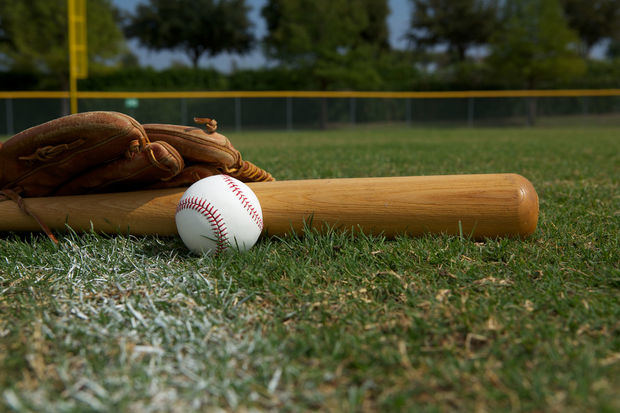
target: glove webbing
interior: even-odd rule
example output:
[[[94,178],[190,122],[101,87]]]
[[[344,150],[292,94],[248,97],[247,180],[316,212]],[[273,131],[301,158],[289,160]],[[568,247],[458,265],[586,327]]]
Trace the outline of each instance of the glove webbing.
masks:
[[[223,172],[242,181],[247,182],[256,182],[273,181],[274,179],[271,174],[267,172],[248,161],[242,161],[241,167],[237,168],[225,168]]]
[[[50,239],[56,244],[59,242],[50,229],[36,214],[29,210],[23,198],[18,194],[14,191],[10,189],[4,189],[0,191],[0,202],[8,200],[12,200],[17,204],[21,211],[32,217],[38,224]]]

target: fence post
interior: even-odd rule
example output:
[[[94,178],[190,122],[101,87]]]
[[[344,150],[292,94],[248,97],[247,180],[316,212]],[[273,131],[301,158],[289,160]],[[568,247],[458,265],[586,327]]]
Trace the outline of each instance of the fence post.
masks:
[[[583,96],[582,99],[582,105],[583,115],[587,116],[589,113],[589,99],[587,96]]]
[[[5,106],[6,114],[6,134],[10,136],[14,134],[13,113],[13,99],[7,97]]]
[[[241,131],[241,126],[242,128],[241,121],[242,121],[241,114],[241,101],[239,97],[235,97],[235,118],[236,130],[237,132]]]
[[[350,97],[350,120],[352,125],[355,125],[356,123],[356,100],[353,96],[351,99]]]
[[[537,98],[535,97],[528,97],[526,101],[527,103],[527,126],[530,127],[534,126],[536,122],[537,112]]]
[[[470,97],[469,99],[468,97],[468,127],[472,128],[474,125],[474,104],[475,106],[474,98]]]
[[[286,118],[287,130],[291,131],[293,128],[293,114],[292,103],[292,99],[290,96],[286,98]]]
[[[186,98],[182,98],[181,101],[181,123],[179,124],[183,125],[186,124],[187,116],[187,100]]]
[[[411,112],[411,98],[406,98],[405,103],[406,118],[405,118],[407,127],[408,126],[411,126],[412,121]]]

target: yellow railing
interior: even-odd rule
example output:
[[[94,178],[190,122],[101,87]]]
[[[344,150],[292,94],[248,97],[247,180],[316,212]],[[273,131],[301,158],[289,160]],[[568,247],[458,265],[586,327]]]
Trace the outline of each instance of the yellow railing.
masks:
[[[125,91],[113,92],[79,91],[76,96],[80,99],[122,99],[129,98],[152,99],[181,98],[379,98],[398,99],[402,98],[425,99],[470,98],[506,98],[529,97],[577,97],[600,96],[620,96],[620,89],[575,89],[571,90],[504,90],[460,91],[410,92],[341,91],[184,91],[162,92],[135,92]],[[69,98],[70,94],[68,91],[0,91],[0,99],[56,99]]]

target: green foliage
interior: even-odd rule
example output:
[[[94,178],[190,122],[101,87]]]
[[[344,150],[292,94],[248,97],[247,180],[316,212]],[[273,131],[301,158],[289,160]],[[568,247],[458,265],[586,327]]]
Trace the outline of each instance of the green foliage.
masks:
[[[207,90],[226,90],[228,84],[226,76],[213,69],[205,69],[195,70],[191,68],[171,68],[159,71],[152,68],[135,67],[92,76],[86,79],[79,80],[79,90],[106,91],[146,91]]]
[[[576,51],[578,39],[577,35],[568,27],[558,0],[507,0],[501,29],[494,34],[491,41],[491,55],[488,60],[490,65],[494,68],[497,76],[501,76],[506,85],[515,85],[532,89],[564,80],[569,80],[583,74],[585,70],[585,64]]]
[[[583,55],[586,57],[592,46],[601,40],[607,38],[611,38],[614,34],[618,32],[620,23],[620,6],[617,0],[561,0],[567,19],[569,26],[577,32],[583,44],[584,51]]]
[[[381,53],[373,62],[373,63],[381,77],[381,81],[379,84],[367,85],[365,89],[370,90],[407,91],[418,90],[424,74],[418,69],[413,55],[409,52],[397,50],[391,50],[393,51]]]
[[[485,45],[497,27],[497,3],[484,0],[411,0],[413,7],[413,13],[411,23],[411,30],[408,37],[418,49],[430,49],[444,44],[448,46],[449,63],[465,61],[467,50],[473,46]]]
[[[129,37],[135,37],[146,47],[155,50],[181,50],[187,54],[196,68],[201,57],[205,54],[212,56],[225,52],[235,52],[240,53],[248,51],[253,41],[253,37],[250,32],[251,24],[247,16],[248,8],[243,0],[149,0],[148,4],[139,4],[126,28],[126,32]]]
[[[373,63],[382,50],[386,50],[388,33],[386,23],[388,9],[386,0],[365,0],[361,2],[352,2],[345,0],[270,0],[263,9],[262,13],[267,22],[268,34],[264,40],[266,55],[287,66],[309,71],[310,76],[309,81],[314,83],[316,88],[323,90],[338,88],[357,88],[361,85],[378,85],[381,81],[381,77]]]
[[[62,0],[33,0],[29,1],[1,2],[0,6],[1,25],[7,39],[4,43],[0,42],[0,54],[4,54],[8,59],[8,64],[11,68],[26,72],[43,72],[60,79],[65,82],[68,76],[67,2]],[[112,64],[126,51],[123,36],[117,24],[117,12],[110,0],[88,0],[87,5],[87,33],[89,64],[91,70],[95,72],[102,67]]]
[[[586,62],[587,70],[584,75],[574,79],[562,82],[557,82],[557,87],[562,88],[590,88],[595,89],[616,88],[620,88],[620,55],[616,58],[612,58],[604,60],[589,60]]]
[[[612,39],[612,40],[608,48],[607,56],[612,59],[616,59],[620,58],[620,39]]]
[[[118,27],[119,17],[110,0],[90,0],[88,4],[89,79],[79,81],[79,89],[90,90],[446,90],[521,88],[618,88],[617,62],[613,58],[620,56],[618,12],[613,0],[509,0],[498,2],[486,0],[410,0],[414,8],[409,36],[417,50],[389,50],[387,19],[389,11],[387,0],[268,0],[262,11],[268,30],[263,46],[267,57],[275,63],[261,68],[237,70],[226,74],[196,67],[201,56],[229,52],[246,52],[253,44],[246,0],[184,0],[143,2],[129,19],[126,32],[154,50],[173,49],[186,51],[195,66],[194,73],[172,62],[170,69],[159,71],[139,67],[136,56],[128,53]],[[66,6],[65,0],[0,1],[0,90],[65,90],[67,81]],[[578,55],[584,55],[589,47],[602,39],[610,39],[607,60],[584,62]],[[476,59],[466,53],[475,47],[481,52]]]
[[[309,74],[307,70],[295,69],[282,66],[276,66],[272,68],[252,69],[235,70],[226,77],[229,79],[228,88],[232,90],[312,90],[313,84],[308,81]]]
[[[67,41],[67,17],[66,2],[35,1],[30,4],[30,2],[3,2],[2,6],[3,25],[10,42],[8,46],[3,47],[3,52],[10,58],[12,68],[31,70],[35,69],[50,73],[67,73],[68,68]]]

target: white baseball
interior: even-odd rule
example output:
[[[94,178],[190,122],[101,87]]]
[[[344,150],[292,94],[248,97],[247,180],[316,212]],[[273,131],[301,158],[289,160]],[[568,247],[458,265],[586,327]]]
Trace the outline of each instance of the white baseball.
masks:
[[[178,232],[185,245],[191,250],[198,253],[218,254],[230,249],[245,251],[251,248],[256,242],[263,228],[262,210],[256,195],[248,186],[236,179],[226,175],[215,175],[196,182],[188,188],[181,198],[178,204],[175,217]]]

